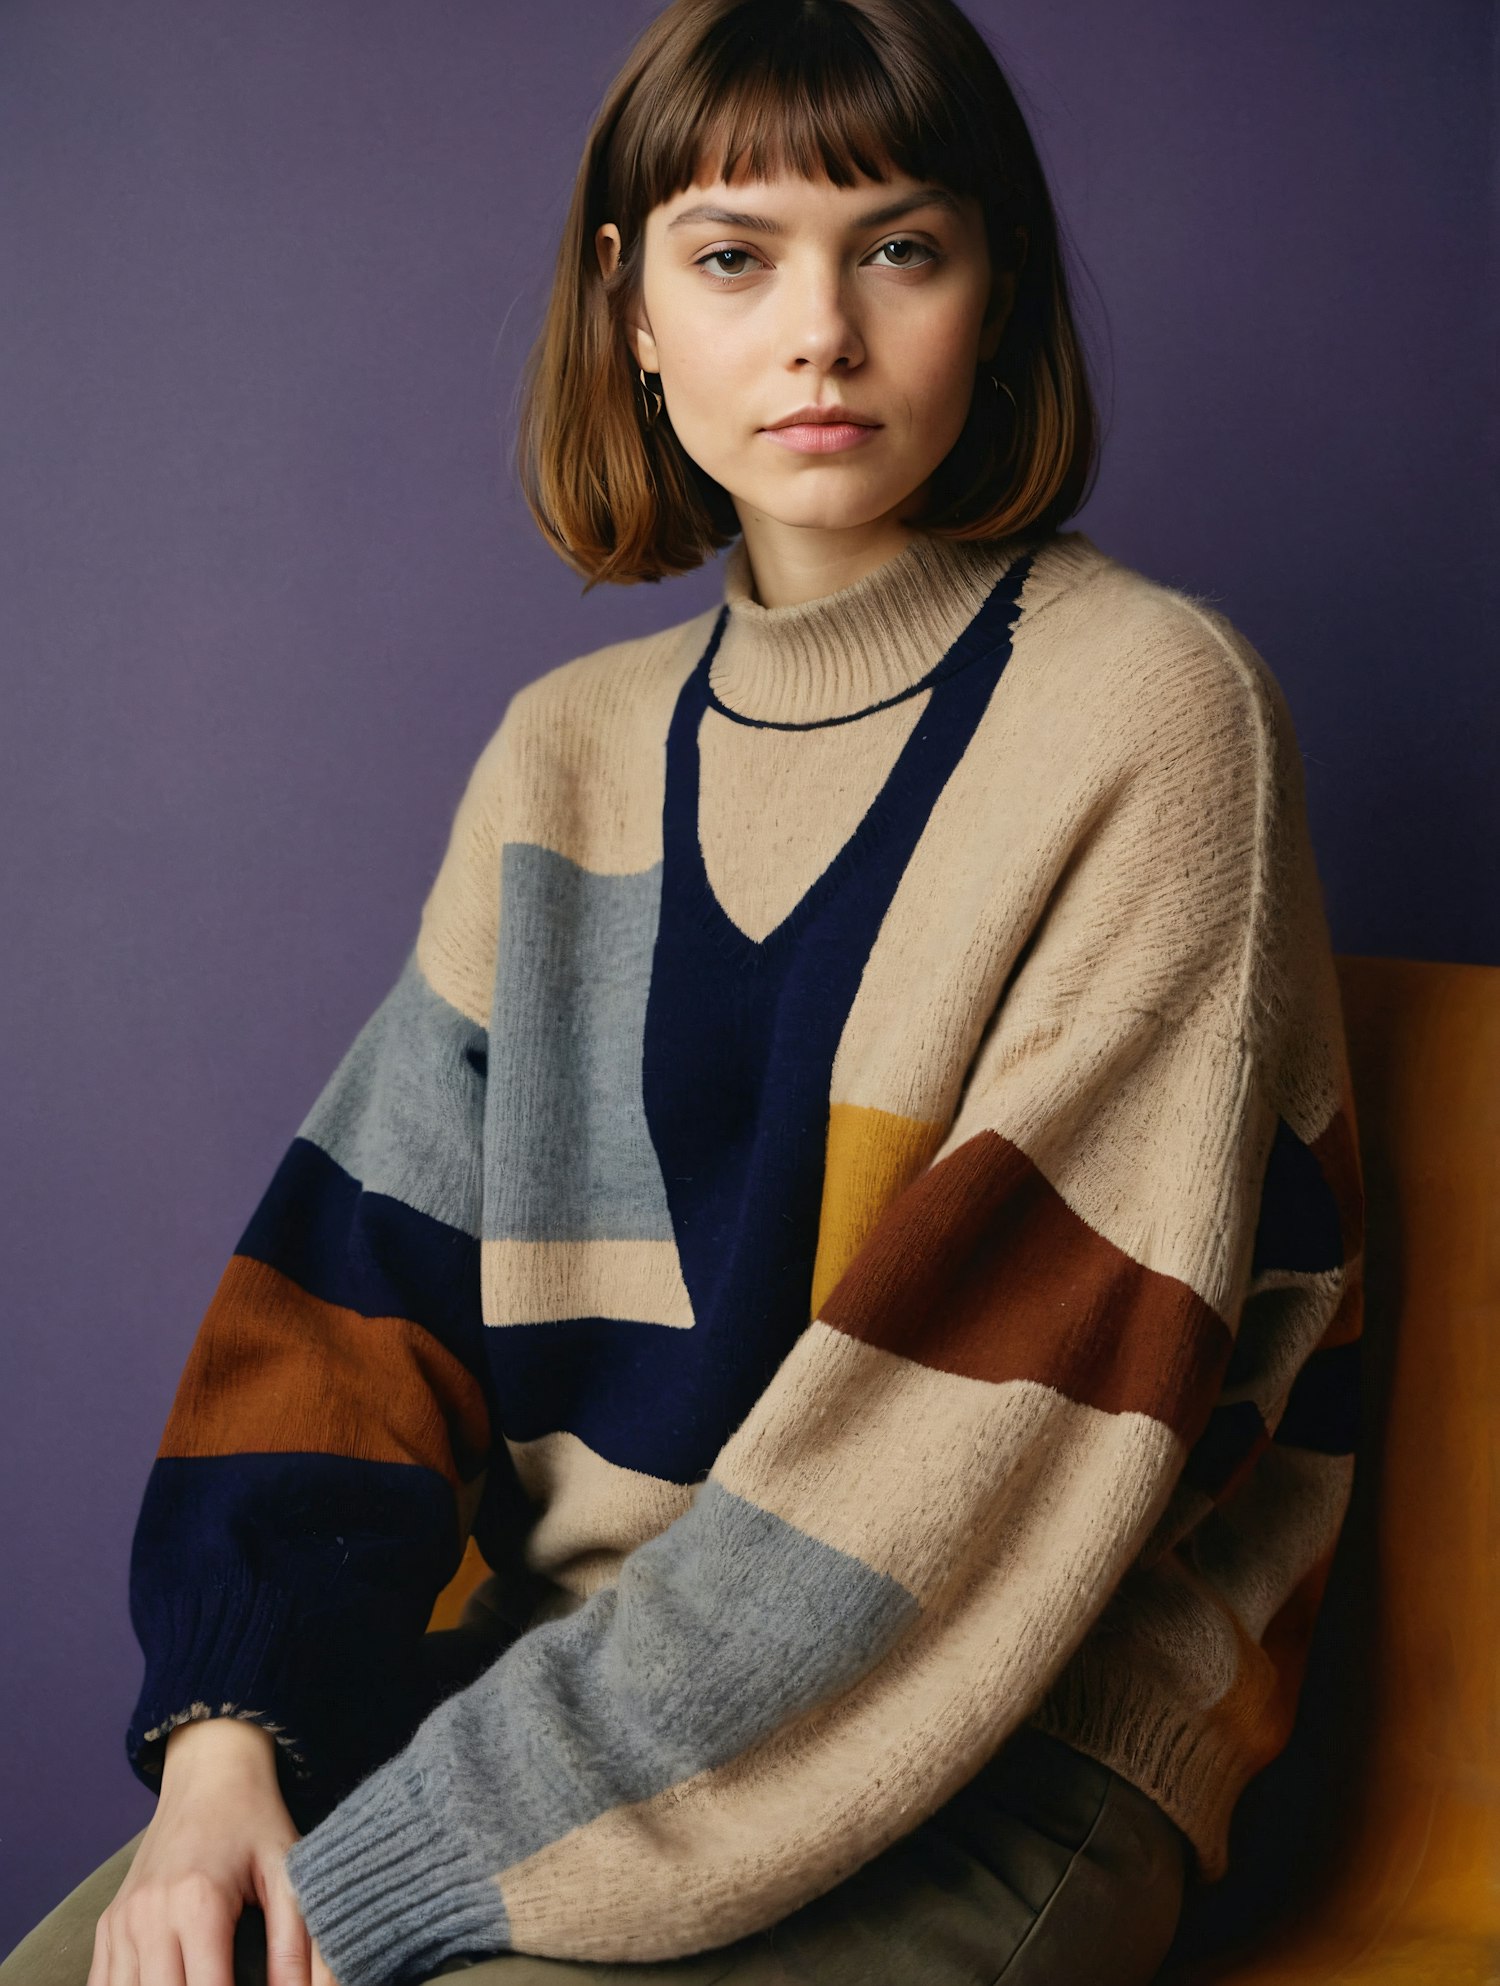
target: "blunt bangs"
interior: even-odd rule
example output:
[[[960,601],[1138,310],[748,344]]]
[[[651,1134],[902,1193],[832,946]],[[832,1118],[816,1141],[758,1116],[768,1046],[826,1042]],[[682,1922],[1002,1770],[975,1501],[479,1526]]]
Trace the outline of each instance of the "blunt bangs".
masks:
[[[848,6],[779,0],[779,4],[738,7],[715,23],[704,38],[697,60],[673,79],[673,86],[640,122],[640,144],[621,149],[608,195],[615,211],[643,216],[697,183],[758,181],[786,174],[850,188],[863,178],[884,180],[897,171],[982,198],[985,179],[1003,173],[1002,158],[981,159],[959,137],[949,85],[920,34],[905,33],[899,46],[883,49],[868,17]]]

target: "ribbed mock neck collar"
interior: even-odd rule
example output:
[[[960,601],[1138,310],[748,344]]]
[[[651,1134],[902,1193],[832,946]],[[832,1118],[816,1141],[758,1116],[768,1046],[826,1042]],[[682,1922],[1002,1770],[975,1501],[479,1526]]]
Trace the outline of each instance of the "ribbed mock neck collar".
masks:
[[[708,672],[713,696],[731,712],[760,722],[794,726],[853,716],[877,707],[919,681],[938,662],[976,613],[995,583],[1032,541],[959,542],[920,532],[898,552],[852,584],[800,604],[766,608],[754,598],[748,553],[743,537],[734,542],[724,566],[725,627]]]

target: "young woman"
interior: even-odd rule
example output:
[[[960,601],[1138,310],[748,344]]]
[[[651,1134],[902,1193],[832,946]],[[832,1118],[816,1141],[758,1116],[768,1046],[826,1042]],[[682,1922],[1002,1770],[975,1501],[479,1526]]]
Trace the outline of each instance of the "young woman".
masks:
[[[406,965],[300,1127],[205,1317],[147,1488],[132,1561],[132,1613],[148,1662],[127,1750],[160,1802],[151,1824],[34,1933],[22,1978],[91,1986],[219,1986],[251,1976],[256,1925],[271,1986],[392,1986],[474,1963],[503,1981],[638,1980],[1127,1986],[1153,1977],[1173,1938],[1186,1879],[1221,1876],[1235,1798],[1284,1741],[1353,1466],[1342,1430],[1359,1330],[1360,1180],[1336,985],[1288,708],[1268,667],[1227,620],[1061,529],[1088,489],[1096,430],[1046,186],[1016,103],[985,42],[950,0],[675,0],[641,38],[590,134],[524,409],[522,469],[544,535],[587,579],[627,583],[691,569],[732,539],[720,606],[545,671],[513,698],[472,772]],[[490,1571],[457,1631],[423,1632],[471,1537]]]

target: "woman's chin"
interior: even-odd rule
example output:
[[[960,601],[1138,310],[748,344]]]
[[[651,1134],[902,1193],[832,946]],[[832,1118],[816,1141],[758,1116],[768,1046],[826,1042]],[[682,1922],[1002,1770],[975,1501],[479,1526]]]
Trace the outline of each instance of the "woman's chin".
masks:
[[[769,490],[759,480],[753,489],[726,485],[738,509],[791,528],[830,531],[846,531],[864,528],[892,514],[911,498],[910,488],[872,487],[863,480],[858,488],[813,488],[813,478],[792,478]]]

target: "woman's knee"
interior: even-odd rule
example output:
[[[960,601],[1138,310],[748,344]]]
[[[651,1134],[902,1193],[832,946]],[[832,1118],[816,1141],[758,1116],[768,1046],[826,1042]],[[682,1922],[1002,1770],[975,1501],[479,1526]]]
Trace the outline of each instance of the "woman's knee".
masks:
[[[1187,1874],[1186,1838],[1168,1816],[1131,1782],[1113,1774],[1095,1825],[1071,1857],[1061,1881],[995,1982],[995,1986],[1057,1986],[1060,1981],[1087,1980],[1110,1986],[1143,1986],[1155,1978],[1177,1931]]]

